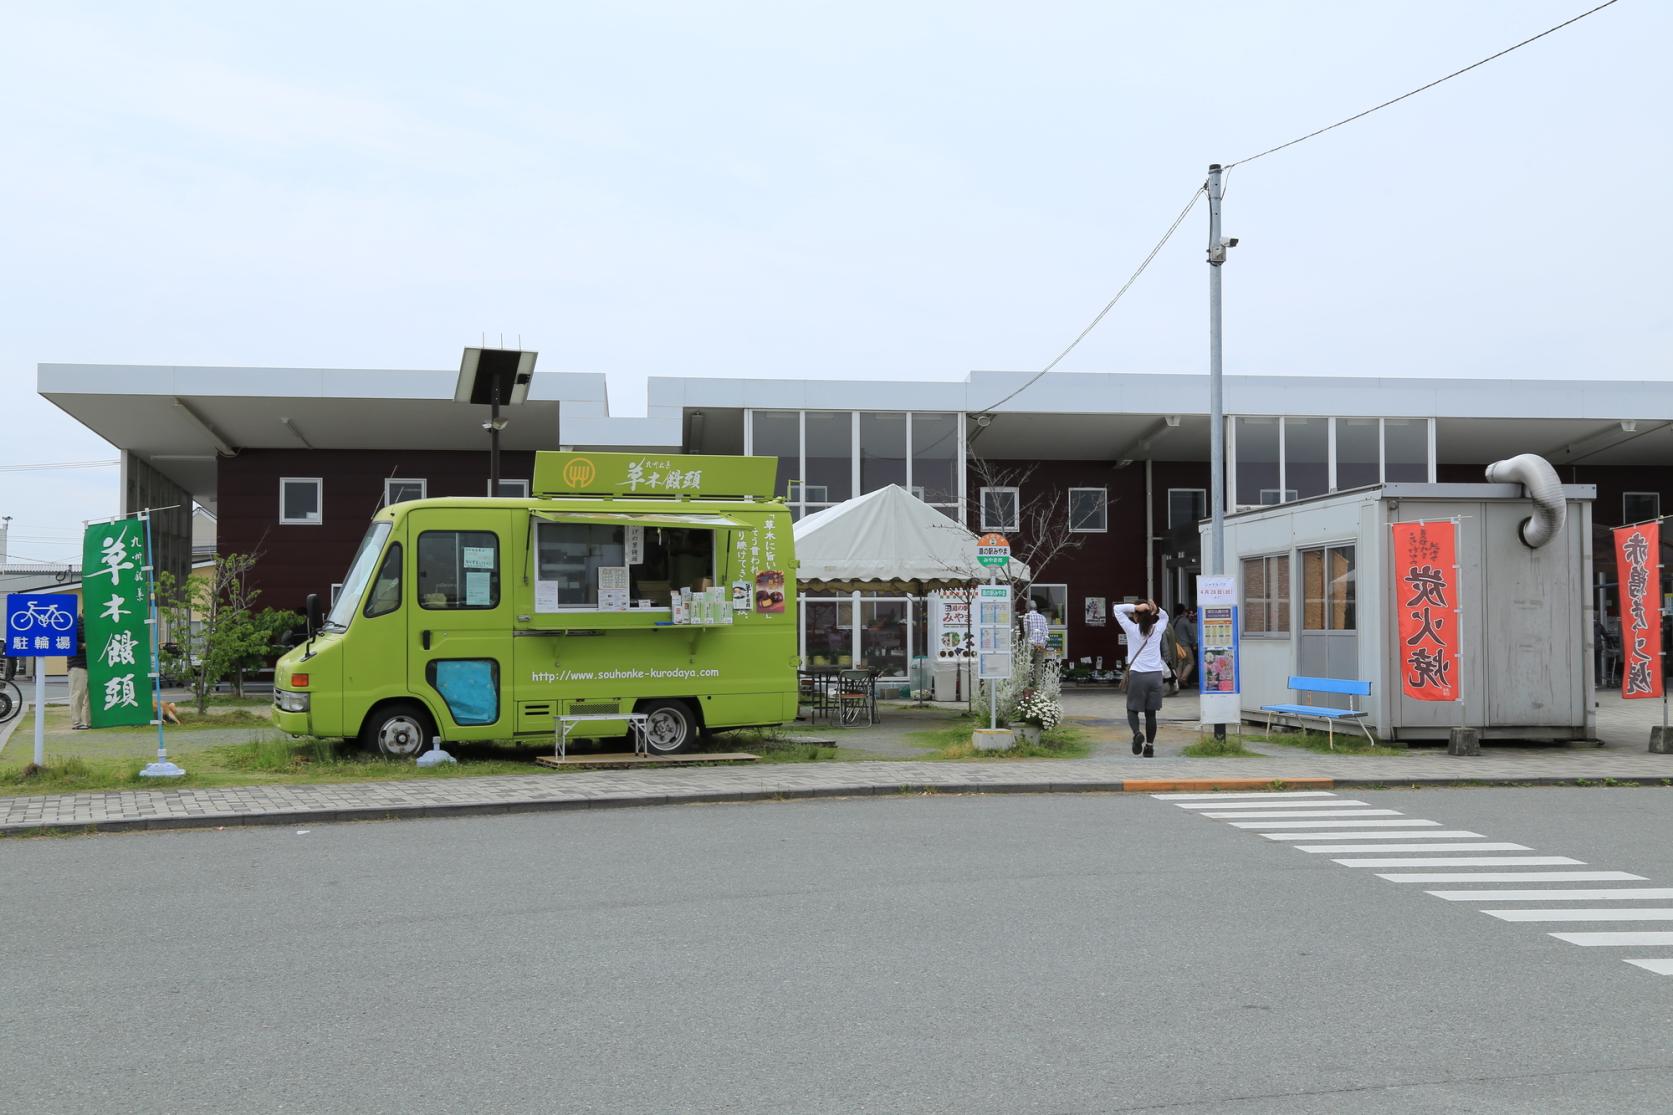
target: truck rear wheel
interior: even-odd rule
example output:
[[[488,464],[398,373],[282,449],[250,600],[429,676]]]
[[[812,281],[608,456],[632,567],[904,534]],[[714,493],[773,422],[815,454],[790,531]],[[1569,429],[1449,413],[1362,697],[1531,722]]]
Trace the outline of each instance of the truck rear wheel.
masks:
[[[646,731],[647,746],[651,754],[673,754],[687,749],[695,740],[698,734],[697,720],[690,706],[681,700],[650,701],[636,710],[647,714]]]
[[[422,706],[412,702],[398,702],[377,708],[366,720],[361,735],[361,743],[364,748],[392,758],[415,759],[428,748],[435,733],[435,728],[428,713]]]

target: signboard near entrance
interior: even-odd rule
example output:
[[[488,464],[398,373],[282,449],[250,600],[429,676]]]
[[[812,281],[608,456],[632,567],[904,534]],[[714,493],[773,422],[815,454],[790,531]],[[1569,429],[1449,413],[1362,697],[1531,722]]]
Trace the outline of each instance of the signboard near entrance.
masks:
[[[1460,700],[1459,651],[1460,604],[1457,556],[1457,523],[1449,520],[1392,524],[1392,556],[1395,575],[1397,634],[1403,696],[1416,700],[1435,702]]]
[[[1198,632],[1200,695],[1200,721],[1204,724],[1232,724],[1241,722],[1239,629],[1236,582],[1233,576],[1199,576],[1197,580]]]
[[[984,566],[1001,568],[1008,564],[1010,557],[1010,545],[1005,536],[997,533],[988,533],[980,536],[977,541],[977,562]]]
[[[1660,551],[1660,521],[1656,520],[1614,530],[1620,593],[1619,604],[1622,654],[1621,691],[1625,699],[1660,698],[1664,696],[1662,631],[1661,618],[1653,605],[1661,597],[1659,559]]]

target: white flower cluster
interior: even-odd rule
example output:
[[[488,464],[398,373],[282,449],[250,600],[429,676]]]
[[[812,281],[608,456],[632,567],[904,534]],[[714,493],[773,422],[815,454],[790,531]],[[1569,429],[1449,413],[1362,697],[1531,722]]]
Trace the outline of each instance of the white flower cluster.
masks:
[[[1015,720],[1038,725],[1043,730],[1051,730],[1062,720],[1062,710],[1059,703],[1041,691],[1034,691],[1025,695],[1017,704],[1015,710]]]

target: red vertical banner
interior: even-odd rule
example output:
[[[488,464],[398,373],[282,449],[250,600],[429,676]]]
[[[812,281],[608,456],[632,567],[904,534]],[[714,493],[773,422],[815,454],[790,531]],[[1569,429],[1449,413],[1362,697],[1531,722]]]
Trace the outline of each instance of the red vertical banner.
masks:
[[[1663,653],[1660,616],[1661,596],[1659,565],[1660,549],[1659,524],[1657,520],[1639,525],[1615,528],[1614,537],[1619,577],[1622,655],[1622,697],[1630,699],[1663,697]]]
[[[1409,698],[1426,701],[1457,701],[1460,697],[1459,670],[1460,603],[1458,579],[1456,522],[1449,521],[1393,523],[1393,555],[1402,692]]]

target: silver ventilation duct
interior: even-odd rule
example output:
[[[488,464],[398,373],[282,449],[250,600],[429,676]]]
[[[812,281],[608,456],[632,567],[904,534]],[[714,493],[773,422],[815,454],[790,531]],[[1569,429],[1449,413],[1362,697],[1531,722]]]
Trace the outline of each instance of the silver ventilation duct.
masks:
[[[1519,530],[1521,541],[1530,548],[1537,549],[1547,544],[1562,531],[1566,518],[1567,505],[1560,480],[1553,466],[1542,457],[1528,452],[1489,465],[1486,470],[1487,481],[1495,483],[1520,483],[1535,506],[1535,514],[1522,521]]]

